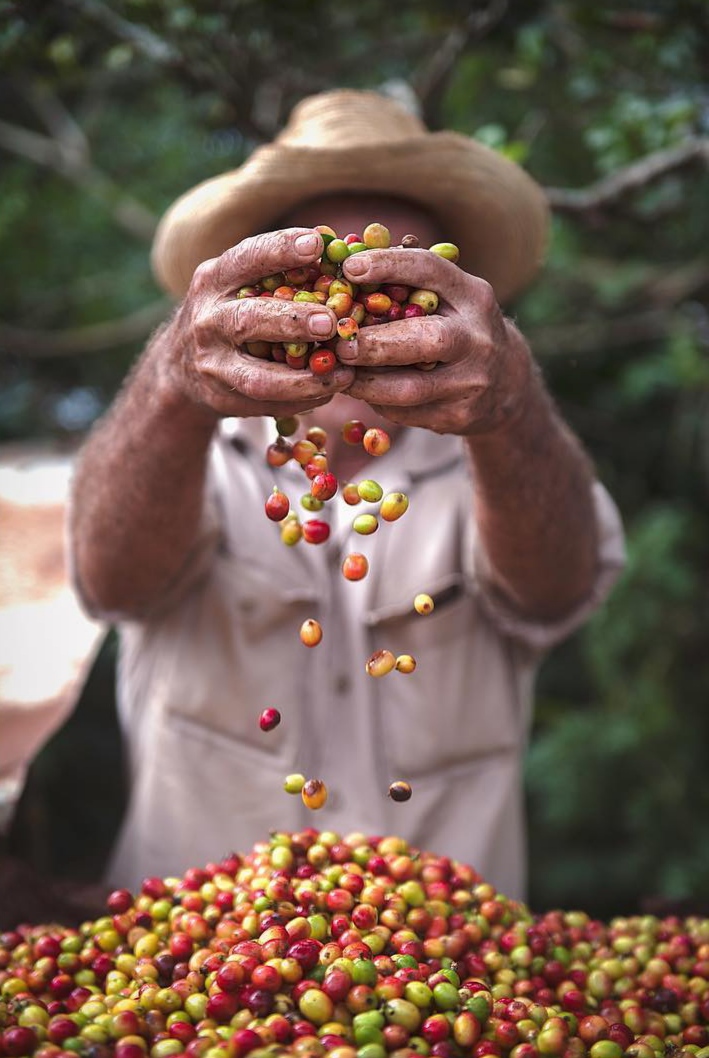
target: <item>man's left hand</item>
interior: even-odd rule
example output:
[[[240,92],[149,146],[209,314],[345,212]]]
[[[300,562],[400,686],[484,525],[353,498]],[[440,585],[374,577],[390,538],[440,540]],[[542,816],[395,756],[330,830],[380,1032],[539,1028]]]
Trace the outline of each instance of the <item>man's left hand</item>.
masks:
[[[400,425],[424,427],[439,433],[470,435],[490,433],[506,425],[522,408],[531,377],[532,359],[523,337],[502,314],[490,284],[428,250],[395,248],[355,254],[344,263],[345,276],[354,283],[399,284],[432,290],[440,297],[436,314],[360,328],[355,342],[340,341],[336,350],[343,363],[356,367],[356,375],[348,393],[369,403],[377,412]]]

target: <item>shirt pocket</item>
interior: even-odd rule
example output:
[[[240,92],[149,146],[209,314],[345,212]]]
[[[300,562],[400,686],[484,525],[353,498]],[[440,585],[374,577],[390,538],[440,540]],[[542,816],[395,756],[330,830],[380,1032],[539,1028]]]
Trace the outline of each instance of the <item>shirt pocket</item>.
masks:
[[[281,756],[286,760],[295,760],[302,726],[301,705],[307,688],[308,658],[298,634],[303,619],[317,612],[317,592],[304,576],[280,578],[266,559],[235,560],[225,555],[216,560],[211,577],[180,612],[177,627],[163,629],[162,646],[166,659],[162,667],[166,677],[163,712],[199,726],[212,736],[238,741],[247,748],[266,757]],[[281,712],[282,722],[269,732],[262,732],[258,719],[264,708],[276,708]]]
[[[383,607],[368,614],[372,649],[387,649],[396,655],[411,654],[417,663],[414,672],[406,674],[395,671],[374,680],[385,754],[393,778],[414,778],[470,764],[474,759],[509,750],[518,743],[519,731],[513,675],[507,650],[478,609],[473,592],[462,574],[451,574],[427,589],[434,600],[434,610],[426,616],[414,612],[412,605]]]

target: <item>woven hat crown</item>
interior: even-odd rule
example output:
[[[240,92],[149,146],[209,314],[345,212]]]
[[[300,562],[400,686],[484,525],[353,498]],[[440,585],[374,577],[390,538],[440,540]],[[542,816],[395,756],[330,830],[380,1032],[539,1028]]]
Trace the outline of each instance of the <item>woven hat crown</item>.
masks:
[[[428,131],[418,117],[393,100],[373,92],[338,90],[303,99],[292,111],[288,122],[275,141],[284,146],[323,148],[346,148],[348,143],[371,143],[392,144],[419,136],[426,135]]]

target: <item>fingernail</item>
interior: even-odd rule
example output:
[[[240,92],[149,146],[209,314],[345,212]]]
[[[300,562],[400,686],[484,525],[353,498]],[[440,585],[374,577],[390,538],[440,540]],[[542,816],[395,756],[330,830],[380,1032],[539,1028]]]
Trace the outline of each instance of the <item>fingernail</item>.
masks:
[[[357,359],[358,351],[358,347],[357,338],[351,340],[339,342],[337,346],[337,354],[339,359],[343,362],[349,362]]]
[[[294,246],[297,253],[304,256],[315,253],[320,244],[320,236],[313,234],[304,234],[299,236],[295,239]]]
[[[321,336],[329,336],[333,331],[332,317],[325,313],[319,313],[317,312],[310,315],[308,322],[311,333]]]
[[[355,254],[347,259],[346,266],[347,273],[356,276],[360,276],[367,272],[368,268],[367,263],[363,260],[359,258],[359,255]]]

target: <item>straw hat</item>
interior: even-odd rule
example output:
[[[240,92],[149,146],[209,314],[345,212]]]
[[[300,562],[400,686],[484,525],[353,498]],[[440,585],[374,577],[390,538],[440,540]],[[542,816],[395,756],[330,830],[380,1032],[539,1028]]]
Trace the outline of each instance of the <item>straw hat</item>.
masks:
[[[419,118],[389,98],[371,91],[336,90],[305,98],[294,109],[286,126],[273,142],[257,149],[241,167],[206,181],[184,194],[170,207],[158,226],[152,254],[153,269],[161,285],[174,295],[183,296],[198,263],[218,255],[247,236],[265,230],[299,202],[334,192],[372,193],[399,197],[427,207],[438,219],[443,235],[461,247],[461,267],[490,281],[500,302],[508,299],[531,281],[543,260],[549,213],[543,191],[519,166],[467,136],[449,131],[429,132]]]

